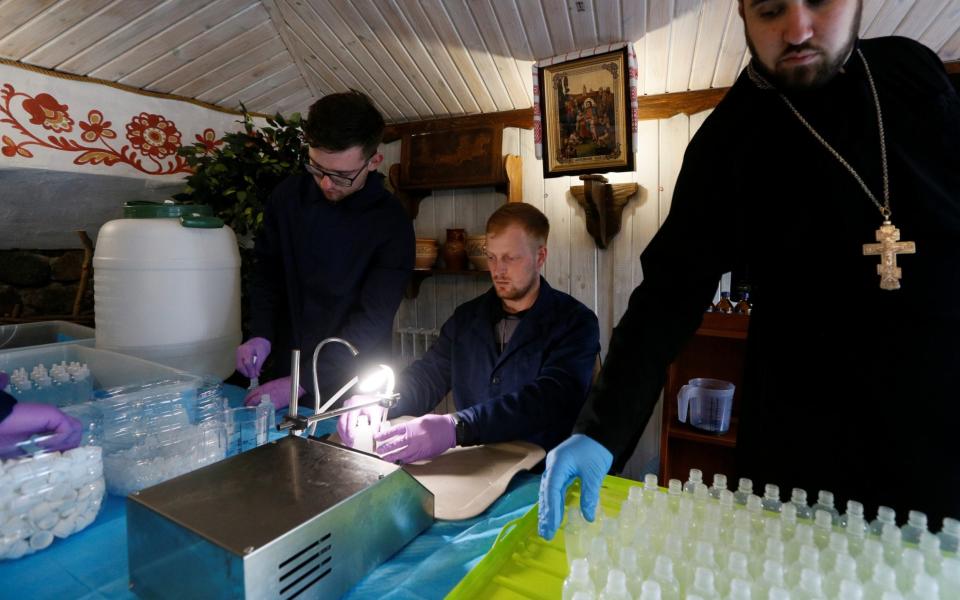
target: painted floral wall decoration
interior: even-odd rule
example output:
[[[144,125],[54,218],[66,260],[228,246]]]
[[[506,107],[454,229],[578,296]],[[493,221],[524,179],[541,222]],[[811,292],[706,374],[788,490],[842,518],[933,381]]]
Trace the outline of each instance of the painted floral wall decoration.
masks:
[[[40,93],[34,96],[16,90],[7,82],[0,90],[0,123],[8,124],[23,136],[19,140],[6,135],[0,136],[0,150],[5,157],[33,158],[32,147],[38,147],[74,153],[73,163],[79,165],[107,165],[124,164],[149,175],[167,175],[193,172],[192,168],[178,152],[182,144],[182,135],[175,123],[162,115],[143,112],[133,117],[122,129],[116,126],[99,110],[91,110],[78,123],[70,113],[69,106],[48,93]],[[202,134],[193,136],[210,153],[223,143],[209,127]],[[117,141],[122,134],[127,142]]]

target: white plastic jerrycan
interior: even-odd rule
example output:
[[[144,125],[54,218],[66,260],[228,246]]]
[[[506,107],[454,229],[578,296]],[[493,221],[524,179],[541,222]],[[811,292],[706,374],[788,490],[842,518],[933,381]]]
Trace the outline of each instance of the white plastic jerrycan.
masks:
[[[687,422],[689,411],[689,423],[694,427],[715,433],[725,433],[729,428],[735,387],[733,383],[721,380],[705,378],[694,378],[680,388],[678,395],[678,417],[680,422]]]

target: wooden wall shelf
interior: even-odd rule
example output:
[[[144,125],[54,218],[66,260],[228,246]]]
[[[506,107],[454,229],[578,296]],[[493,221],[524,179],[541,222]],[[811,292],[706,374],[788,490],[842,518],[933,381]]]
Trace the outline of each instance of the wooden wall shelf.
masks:
[[[749,320],[749,316],[705,312],[701,326],[668,369],[664,390],[663,421],[661,431],[660,474],[661,482],[673,478],[686,480],[690,468],[696,467],[703,471],[705,482],[709,484],[714,473],[721,472],[732,478],[736,472],[735,452],[739,422],[739,401]],[[707,377],[726,380],[736,384],[730,430],[719,435],[699,430],[679,421],[677,415],[677,395],[681,387],[694,377]]]
[[[475,270],[467,269],[459,270],[438,268],[436,269],[414,269],[409,283],[405,292],[405,297],[409,299],[417,298],[422,282],[427,278],[436,275],[447,275],[490,278],[490,272],[486,270]]]

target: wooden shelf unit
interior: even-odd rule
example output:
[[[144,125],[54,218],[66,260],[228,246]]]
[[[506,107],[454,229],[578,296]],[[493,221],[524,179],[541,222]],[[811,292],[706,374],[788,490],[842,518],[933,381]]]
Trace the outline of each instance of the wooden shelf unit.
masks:
[[[482,277],[490,278],[490,270],[462,269],[463,270],[440,268],[431,268],[429,269],[414,269],[409,283],[405,292],[405,297],[411,299],[417,297],[422,283],[425,279],[434,275],[450,275],[459,276]]]
[[[710,484],[714,473],[723,473],[732,479],[736,471],[735,453],[739,418],[740,395],[749,316],[705,312],[701,326],[668,369],[664,389],[664,400],[660,447],[660,481],[663,486],[671,477],[686,481],[690,467],[702,469],[705,483]],[[681,387],[696,376],[730,381],[736,385],[730,429],[722,434],[712,434],[678,421],[677,395]]]

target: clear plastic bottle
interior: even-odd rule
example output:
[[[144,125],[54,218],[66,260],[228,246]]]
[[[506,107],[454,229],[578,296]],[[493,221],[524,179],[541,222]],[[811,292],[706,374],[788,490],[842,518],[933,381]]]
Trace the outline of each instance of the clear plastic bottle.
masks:
[[[815,513],[814,526],[814,542],[819,550],[824,550],[828,546],[833,525],[832,515],[828,512],[819,508]]]
[[[857,568],[859,579],[862,581],[870,580],[873,576],[877,564],[884,564],[882,544],[876,538],[869,538],[864,541],[863,549],[860,555],[857,559]]]
[[[787,541],[793,537],[797,524],[797,519],[798,517],[796,505],[791,502],[787,502],[781,507],[780,520],[781,524],[782,540]]]
[[[562,600],[573,600],[574,596],[577,592],[589,593],[591,598],[594,596],[594,587],[589,575],[589,564],[585,558],[576,558],[571,564],[570,573],[563,583],[562,596]]]
[[[588,552],[587,559],[589,565],[590,577],[593,583],[595,589],[600,589],[606,582],[611,563],[611,559],[608,552],[607,539],[601,536],[591,539],[591,545]]]
[[[763,531],[764,512],[763,507],[763,502],[761,498],[754,494],[747,496],[746,511],[750,516],[750,524],[752,532],[755,536],[762,535]]]
[[[725,569],[716,571],[715,583],[718,593],[724,596],[730,595],[733,581],[738,579],[748,582],[753,579],[748,569],[748,559],[746,555],[740,552],[734,551],[728,555]]]
[[[908,520],[901,530],[903,543],[918,544],[921,534],[928,531],[928,521],[926,513],[918,511],[912,510],[908,512]]]
[[[774,587],[769,590],[768,597],[767,595],[768,600],[792,600],[791,594],[787,589],[778,587]],[[762,598],[759,600],[763,600]]]
[[[568,564],[572,568],[573,562],[577,559],[582,559],[586,558],[589,547],[584,541],[587,524],[578,507],[575,507],[567,511],[567,517],[563,524],[565,547]]]
[[[799,585],[803,570],[808,570],[816,573],[820,573],[819,560],[819,552],[815,547],[806,545],[801,547],[798,559],[796,562],[790,565],[785,576],[786,582],[793,588]]]
[[[784,544],[780,539],[767,538],[765,542],[765,546],[763,554],[750,556],[750,572],[756,578],[760,578],[763,574],[766,563],[771,562],[780,565],[784,564]]]
[[[823,569],[822,572],[826,574],[823,581],[823,589],[826,596],[833,598],[839,595],[841,585],[843,581],[847,580],[856,582],[859,579],[857,573],[857,565],[854,559],[848,555],[838,555],[831,569]]]
[[[812,510],[815,516],[817,510],[824,510],[830,513],[833,524],[839,524],[840,514],[834,503],[834,497],[833,493],[827,490],[820,490],[818,493],[818,498],[816,503],[812,506]]]
[[[599,595],[598,600],[632,600],[632,596],[627,588],[626,581],[626,574],[622,571],[618,569],[610,569],[607,576],[606,584]]]
[[[680,589],[679,582],[674,573],[673,562],[671,558],[665,555],[659,555],[655,560],[653,574],[651,578],[653,581],[657,582],[660,588],[662,600],[679,600],[680,594]]]
[[[924,561],[926,572],[930,575],[935,577],[940,574],[943,557],[940,548],[940,539],[928,531],[921,534],[918,549],[924,557]]]
[[[687,594],[694,594],[705,600],[719,600],[720,596],[715,587],[715,578],[714,571],[708,568],[698,566],[695,569],[692,583]]]
[[[737,505],[746,505],[747,499],[753,492],[753,483],[751,479],[743,477],[739,479],[737,491],[734,494],[734,499]]]
[[[686,493],[693,494],[695,490],[696,485],[703,482],[703,477],[701,469],[691,468],[688,475],[688,480],[683,485],[683,492]]]
[[[839,600],[864,600],[864,592],[863,587],[857,580],[843,580],[840,583],[836,598]]]
[[[897,585],[901,593],[906,594],[913,589],[916,578],[921,575],[926,576],[924,561],[923,555],[917,550],[913,548],[907,548],[903,550],[900,561],[894,569],[896,575]]]
[[[787,543],[785,549],[785,556],[786,564],[791,564],[799,559],[800,548],[804,546],[814,546],[813,530],[812,526],[806,523],[799,523],[795,529],[794,535]]]
[[[659,584],[654,580],[648,580],[643,582],[640,595],[638,596],[639,600],[661,600],[661,589]]]
[[[881,536],[884,525],[888,524],[896,526],[896,513],[894,509],[884,506],[879,506],[878,509],[876,518],[870,523],[869,530],[869,534],[879,537]]]
[[[881,536],[881,541],[884,551],[884,560],[889,566],[894,567],[898,564],[902,553],[902,535],[900,530],[895,525],[885,524]]]
[[[940,547],[942,551],[955,553],[960,551],[960,520],[948,517],[943,519],[941,530],[937,535],[940,540]]]
[[[819,571],[805,568],[801,572],[798,583],[794,589],[792,596],[795,600],[820,600],[826,598],[822,589],[822,578]]]
[[[727,478],[725,474],[721,473],[715,473],[713,477],[713,482],[709,489],[711,497],[718,499],[721,491],[727,489]]]
[[[631,595],[635,598],[639,598],[641,594],[644,577],[644,573],[639,564],[637,552],[635,548],[627,546],[620,549],[618,567],[626,575],[626,586]]]
[[[846,510],[843,515],[841,515],[839,522],[839,527],[846,528],[851,517],[858,517],[862,519],[865,517],[863,504],[855,500],[848,500],[846,504]]]
[[[778,485],[774,484],[766,484],[764,496],[762,501],[764,510],[775,513],[780,513],[782,508],[782,503],[780,497],[780,490]]]
[[[839,532],[834,531],[830,533],[828,545],[821,553],[820,559],[821,569],[825,574],[833,570],[839,557],[845,556],[849,557],[848,544],[848,540],[846,536]]]
[[[744,291],[742,297],[737,303],[734,308],[734,313],[742,315],[750,315],[752,311],[752,306],[749,300],[749,292]]]
[[[669,508],[672,513],[677,513],[679,508],[679,502],[683,492],[683,483],[678,479],[670,479],[668,482],[667,495],[668,493],[668,504]]]
[[[960,598],[960,559],[953,557],[943,558],[940,575],[937,577],[940,593],[940,598],[945,599]]]
[[[865,519],[861,516],[853,515],[848,515],[844,533],[848,540],[848,545],[849,553],[856,558],[861,552],[866,538],[867,526]]]
[[[784,568],[782,563],[770,560],[764,561],[761,575],[755,580],[753,597],[760,599],[768,598],[770,590],[778,588],[785,590],[787,588],[784,577]]]
[[[924,573],[918,574],[911,589],[905,595],[905,600],[927,600],[939,598],[939,586],[936,579]]]
[[[803,488],[792,488],[790,503],[797,507],[797,519],[813,519],[813,512],[808,504],[807,493]]]
[[[871,599],[875,598],[880,599],[886,593],[892,593],[900,595],[896,582],[895,574],[892,568],[882,562],[875,566],[871,579],[864,584],[864,593],[865,597]]]
[[[738,578],[734,578],[730,583],[730,588],[724,597],[728,600],[751,600],[751,586],[750,581]]]

